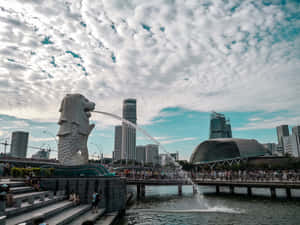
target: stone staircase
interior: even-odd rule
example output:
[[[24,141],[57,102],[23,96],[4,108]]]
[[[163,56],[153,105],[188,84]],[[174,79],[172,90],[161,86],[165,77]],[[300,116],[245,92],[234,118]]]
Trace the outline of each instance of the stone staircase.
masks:
[[[24,223],[31,225],[35,218],[42,216],[49,225],[66,225],[64,224],[80,225],[87,220],[91,220],[95,221],[105,213],[105,209],[98,210],[98,213],[92,213],[91,205],[87,204],[76,205],[72,202],[68,200],[63,191],[58,191],[55,196],[52,191],[36,191],[31,187],[27,186],[21,181],[1,180],[0,185],[4,184],[4,183],[8,185],[13,195],[13,206],[7,207],[4,212],[4,216],[0,217],[0,225],[16,225]]]

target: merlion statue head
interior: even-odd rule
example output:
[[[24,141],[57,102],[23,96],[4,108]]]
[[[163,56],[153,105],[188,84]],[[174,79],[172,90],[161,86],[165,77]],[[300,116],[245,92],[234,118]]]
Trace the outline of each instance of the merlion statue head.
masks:
[[[94,110],[95,106],[95,103],[90,101],[82,95],[80,94],[68,94],[63,98],[59,111],[61,114],[58,123],[61,127],[60,132],[59,130],[58,136],[67,134],[71,132],[71,124],[75,124],[79,126],[79,133],[83,134],[84,135],[88,135],[89,131],[89,118],[91,115],[90,111]],[[70,124],[66,127],[63,127],[64,123]]]

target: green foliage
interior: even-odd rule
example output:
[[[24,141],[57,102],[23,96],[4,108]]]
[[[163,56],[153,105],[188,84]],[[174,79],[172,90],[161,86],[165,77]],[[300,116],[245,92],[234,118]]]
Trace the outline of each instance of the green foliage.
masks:
[[[182,167],[183,170],[187,171],[191,171],[193,167],[193,165],[187,161],[177,161]]]
[[[50,174],[51,177],[54,173],[54,168],[49,168]]]
[[[11,173],[13,177],[25,177],[26,175],[39,176],[52,176],[54,172],[54,168],[20,168],[14,167],[12,168],[11,169]]]
[[[13,167],[12,169],[11,167],[11,175],[14,177],[20,177],[21,176],[21,172],[20,168]]]

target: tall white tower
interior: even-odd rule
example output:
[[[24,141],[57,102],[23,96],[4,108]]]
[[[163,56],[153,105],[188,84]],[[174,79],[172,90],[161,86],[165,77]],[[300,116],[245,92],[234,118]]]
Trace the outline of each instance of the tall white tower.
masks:
[[[136,160],[136,129],[123,122],[122,125],[122,159],[131,160]],[[136,99],[125,99],[123,102],[123,118],[135,124],[137,119],[136,116]]]

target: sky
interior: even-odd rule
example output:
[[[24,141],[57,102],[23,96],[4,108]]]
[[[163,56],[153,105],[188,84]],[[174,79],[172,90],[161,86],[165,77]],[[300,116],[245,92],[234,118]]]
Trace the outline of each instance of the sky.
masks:
[[[188,159],[194,148],[209,137],[209,115],[212,110],[223,113],[230,118],[234,137],[241,138],[253,138],[262,143],[277,141],[275,127],[281,124],[300,125],[300,0],[168,0],[75,0],[69,1],[53,0],[49,1],[39,0],[0,0],[0,142],[10,138],[12,130],[30,131],[29,146],[57,148],[55,138],[58,129],[59,107],[60,102],[67,93],[80,93],[97,104],[95,109],[121,115],[122,109],[122,101],[126,98],[137,98],[137,123],[160,142],[170,152],[178,151],[181,159]],[[110,156],[114,146],[114,126],[121,122],[98,114],[92,114],[91,121],[97,125],[88,141],[90,155],[96,155],[103,151],[105,156]],[[151,142],[138,133],[137,144],[146,144]],[[37,150],[29,148],[29,156]],[[55,158],[56,152],[52,151],[50,156]],[[0,152],[5,148],[0,146]]]

